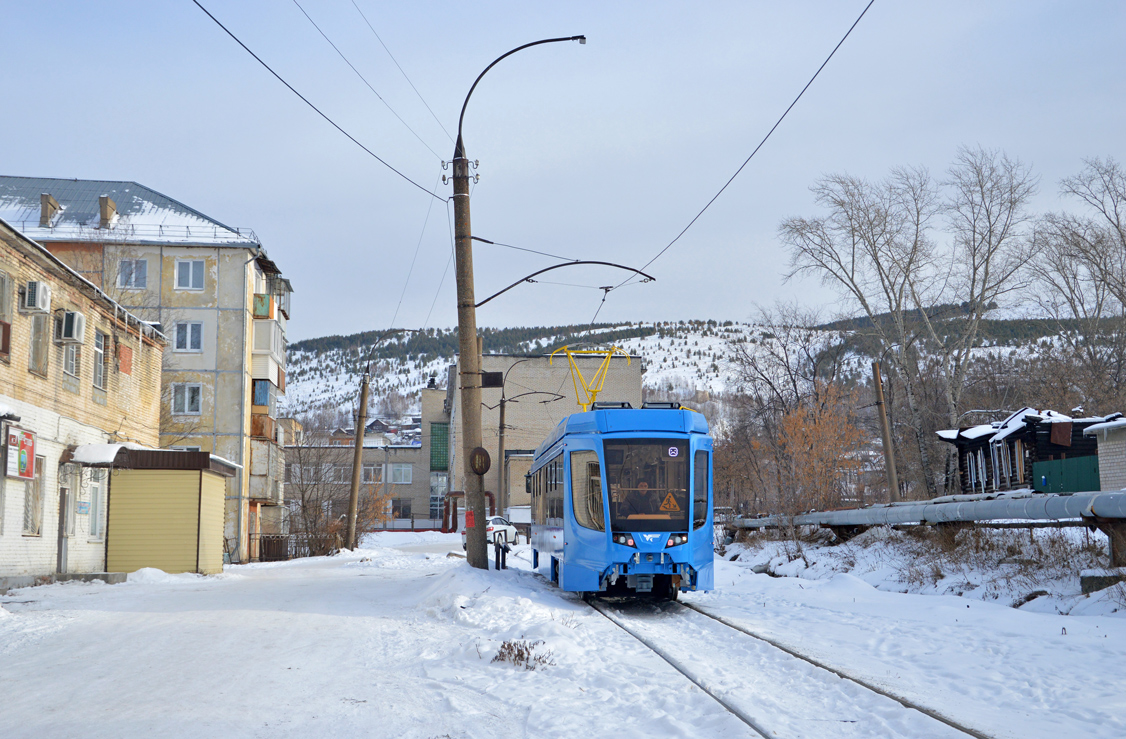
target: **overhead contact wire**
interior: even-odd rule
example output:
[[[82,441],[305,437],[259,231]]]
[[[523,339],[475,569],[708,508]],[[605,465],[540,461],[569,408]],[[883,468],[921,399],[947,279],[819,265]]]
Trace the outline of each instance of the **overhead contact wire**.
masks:
[[[875,0],[870,0],[864,9],[795,98],[747,158],[719,190],[691,220],[680,233],[642,267],[642,272],[672,247],[694,224],[719,197],[743,170],[771,136],[824,69],[870,8]],[[617,289],[634,278],[631,276],[611,289]]]
[[[419,184],[372,151],[350,134],[299,92],[256,54],[231,31],[224,25],[197,0],[191,0],[226,33],[278,80],[332,126],[367,153],[400,177],[418,189],[439,200],[446,199]]]
[[[453,144],[454,139],[441,122],[397,60],[372,25],[366,16],[354,0],[350,0],[369,28],[408,83],[439,126]]]
[[[442,158],[422,138],[391,106],[368,81],[313,19],[297,0],[293,0],[293,2],[318,32],[332,47],[340,57],[353,71],[369,89],[408,130],[425,147],[437,158]]]

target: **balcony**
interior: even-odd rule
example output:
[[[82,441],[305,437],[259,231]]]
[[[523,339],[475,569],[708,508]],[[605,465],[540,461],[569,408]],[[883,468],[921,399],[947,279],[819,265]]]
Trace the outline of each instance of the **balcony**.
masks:
[[[252,355],[267,356],[273,359],[280,367],[284,367],[286,363],[286,350],[287,344],[284,330],[278,321],[270,319],[261,319],[253,321],[253,336]]]

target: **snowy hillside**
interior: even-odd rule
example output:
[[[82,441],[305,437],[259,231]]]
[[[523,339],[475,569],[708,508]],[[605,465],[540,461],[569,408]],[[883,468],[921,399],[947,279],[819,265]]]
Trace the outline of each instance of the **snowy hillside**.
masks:
[[[596,329],[574,330],[570,327],[549,327],[525,330],[530,336],[507,346],[490,346],[489,335],[485,341],[485,352],[533,353],[550,351],[565,344],[585,341],[610,342],[643,359],[643,386],[656,392],[705,390],[713,394],[731,387],[733,380],[728,362],[731,341],[762,341],[762,332],[750,323],[706,321],[687,321],[675,323],[640,323],[600,326]],[[370,345],[361,340],[345,346],[313,349],[307,341],[295,344],[290,353],[285,404],[288,413],[300,413],[320,407],[339,407],[352,405],[358,391],[360,376]],[[411,350],[411,340],[390,343],[390,351],[377,351],[371,395],[374,399],[393,391],[414,397],[433,375],[440,387],[445,385],[447,366],[453,361],[456,336],[451,330],[437,334],[448,341],[430,343],[437,346],[448,344],[443,351]]]
[[[747,322],[698,320],[674,322],[654,322],[499,329],[481,329],[486,353],[546,353],[565,345],[585,342],[618,346],[643,359],[643,387],[658,397],[674,392],[680,400],[702,390],[714,395],[735,390],[735,375],[730,361],[733,344],[740,343],[754,350],[776,339],[761,326]],[[291,346],[284,409],[289,414],[301,414],[318,408],[350,409],[357,398],[360,376],[371,352],[373,364],[372,407],[390,395],[398,397],[402,406],[398,412],[417,409],[418,393],[432,376],[440,388],[445,386],[447,369],[457,351],[457,335],[453,329],[432,329],[422,332],[402,335],[371,349],[380,336],[378,332],[304,340]],[[1014,318],[1010,308],[993,310],[983,326],[981,351],[1026,352],[1039,341],[1050,340],[1060,325],[1046,318]],[[858,378],[868,375],[869,349],[862,341],[846,347],[846,372]],[[821,332],[826,347],[850,336],[863,322],[853,319],[827,324]]]

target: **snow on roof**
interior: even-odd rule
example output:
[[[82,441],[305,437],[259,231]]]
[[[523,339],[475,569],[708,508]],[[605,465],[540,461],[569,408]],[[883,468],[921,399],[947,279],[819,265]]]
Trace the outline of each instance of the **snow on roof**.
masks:
[[[960,436],[965,439],[975,439],[995,432],[997,427],[992,424],[984,424],[961,431]]]
[[[946,440],[951,440],[955,439],[958,435],[958,429],[949,429],[947,430],[940,430],[936,432],[939,437]]]
[[[112,465],[119,451],[123,448],[138,450],[143,450],[147,448],[131,442],[104,444],[88,444],[80,445],[73,451],[72,461],[79,464],[88,465]]]
[[[0,217],[32,239],[39,241],[117,240],[132,243],[162,243],[247,246],[260,246],[257,237],[251,230],[233,228],[215,220],[163,194],[134,182],[0,176]],[[45,193],[51,195],[61,206],[47,226],[40,226],[41,195]],[[109,196],[116,206],[116,215],[107,228],[100,228],[99,198],[103,195]]]
[[[1106,421],[1090,426],[1083,430],[1084,435],[1095,435],[1101,431],[1109,431],[1122,428],[1126,428],[1126,418],[1119,417],[1114,420]]]
[[[18,421],[19,417],[14,411],[11,407],[3,403],[0,403],[0,418],[10,418]]]

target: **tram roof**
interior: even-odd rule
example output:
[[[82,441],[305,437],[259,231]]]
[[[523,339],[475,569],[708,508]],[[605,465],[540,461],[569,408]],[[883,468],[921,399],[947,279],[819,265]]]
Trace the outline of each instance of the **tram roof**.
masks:
[[[549,449],[565,435],[585,433],[642,433],[650,432],[707,434],[710,430],[703,414],[688,410],[656,409],[601,409],[569,415],[561,420],[552,433],[535,451],[537,457]]]

